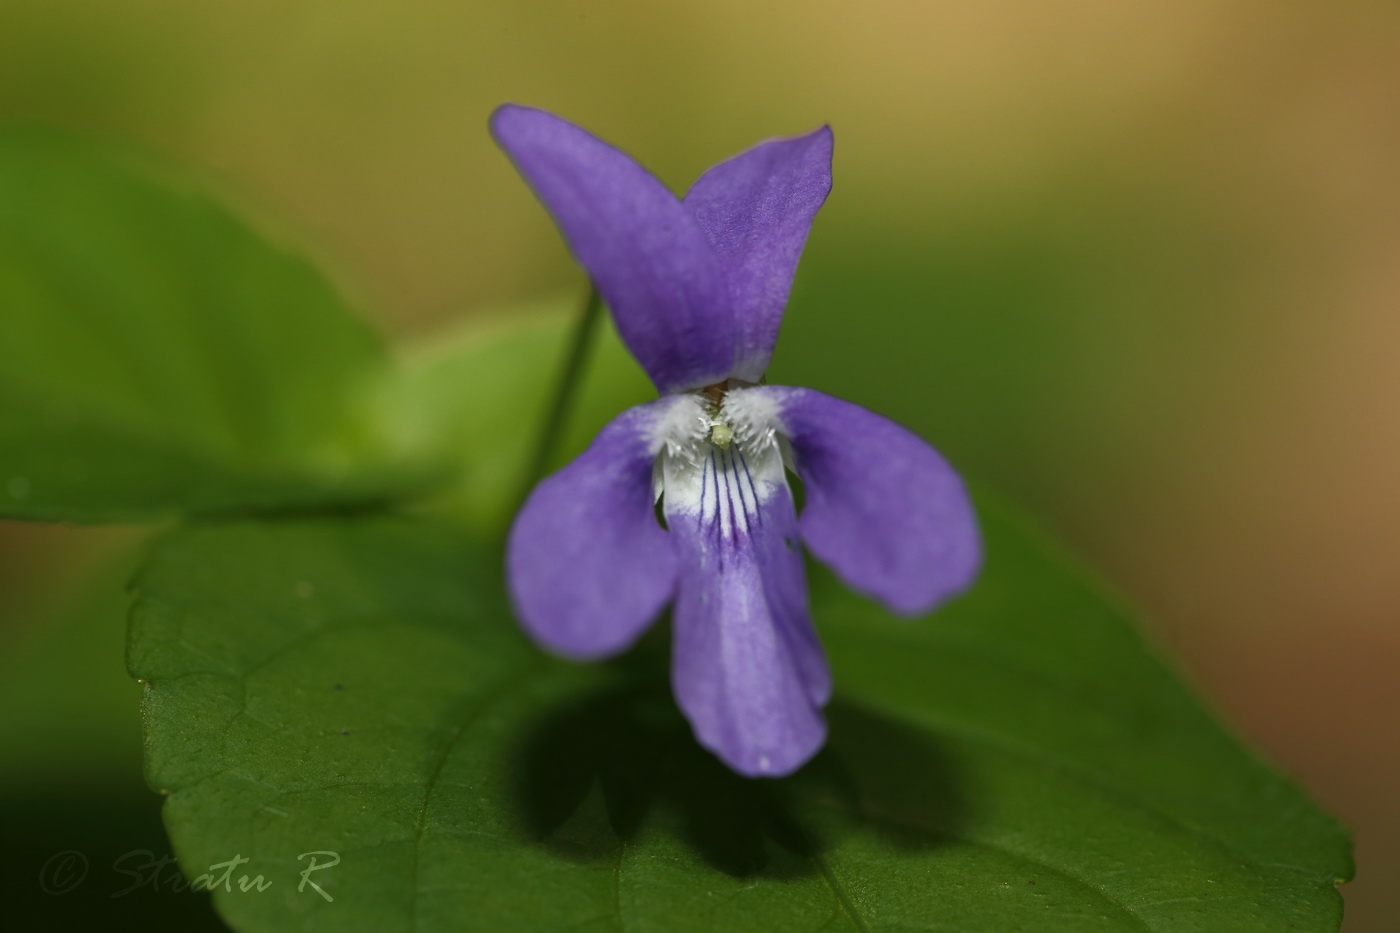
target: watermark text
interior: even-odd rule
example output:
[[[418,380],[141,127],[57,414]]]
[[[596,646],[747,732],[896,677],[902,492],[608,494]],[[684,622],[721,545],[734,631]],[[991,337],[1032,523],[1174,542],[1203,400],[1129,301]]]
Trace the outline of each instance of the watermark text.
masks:
[[[327,887],[332,875],[327,871],[340,864],[340,854],[327,850],[313,850],[298,855],[294,863],[254,866],[251,859],[240,854],[208,866],[208,870],[188,880],[172,854],[159,855],[148,849],[135,849],[118,856],[111,865],[113,884],[109,896],[113,898],[125,897],[139,890],[178,893],[190,891],[253,894],[264,892],[278,883],[293,884],[298,893],[313,893],[328,902],[335,901]],[[76,850],[65,850],[52,855],[39,871],[39,886],[49,895],[62,895],[73,891],[89,881],[91,865],[87,855]]]

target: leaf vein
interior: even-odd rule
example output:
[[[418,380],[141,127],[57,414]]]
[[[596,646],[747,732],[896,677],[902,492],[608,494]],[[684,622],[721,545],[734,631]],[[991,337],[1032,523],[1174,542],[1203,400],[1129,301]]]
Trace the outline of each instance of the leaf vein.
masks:
[[[513,675],[504,680],[469,711],[452,734],[443,742],[442,749],[425,786],[414,835],[413,856],[410,873],[411,897],[410,930],[417,930],[419,886],[418,876],[423,835],[426,827],[428,808],[440,777],[456,745],[472,726],[479,722],[487,711],[527,681],[530,676],[538,672],[538,664],[528,664]]]

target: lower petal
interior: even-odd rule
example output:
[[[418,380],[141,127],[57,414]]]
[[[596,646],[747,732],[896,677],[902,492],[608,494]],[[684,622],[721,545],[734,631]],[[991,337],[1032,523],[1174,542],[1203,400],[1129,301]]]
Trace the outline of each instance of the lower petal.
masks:
[[[590,659],[613,655],[630,646],[659,613],[674,591],[677,559],[671,537],[659,524],[654,513],[653,465],[661,445],[660,429],[677,400],[664,398],[626,411],[606,426],[582,455],[536,487],[515,519],[507,543],[507,580],[516,612],[527,632],[543,646],[571,658]]]
[[[697,486],[667,482],[666,515],[677,548],[680,568],[674,615],[673,681],[677,699],[701,742],[737,772],[750,776],[782,776],[799,768],[822,746],[827,731],[820,709],[830,695],[830,675],[808,616],[805,579],[793,505],[776,448],[765,456],[747,459],[736,444],[727,450],[715,449],[699,467]]]

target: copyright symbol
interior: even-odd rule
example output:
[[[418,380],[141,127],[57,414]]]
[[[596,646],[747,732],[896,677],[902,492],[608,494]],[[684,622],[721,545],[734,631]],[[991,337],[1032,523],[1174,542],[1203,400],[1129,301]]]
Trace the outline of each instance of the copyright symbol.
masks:
[[[89,864],[86,856],[76,850],[64,850],[52,856],[44,865],[39,874],[40,887],[46,894],[59,895],[67,893],[78,887],[85,879],[89,870]]]

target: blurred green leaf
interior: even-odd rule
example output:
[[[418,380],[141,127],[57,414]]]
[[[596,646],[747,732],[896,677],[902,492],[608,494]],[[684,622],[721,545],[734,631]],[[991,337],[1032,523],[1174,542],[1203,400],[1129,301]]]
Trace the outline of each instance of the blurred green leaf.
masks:
[[[524,490],[530,463],[577,317],[581,314],[583,294],[481,315],[481,321],[401,351],[401,364],[381,400],[381,418],[403,460],[435,463],[454,477],[441,490],[433,505],[487,533],[503,527]],[[579,453],[604,424],[624,408],[654,397],[656,392],[622,344],[609,317],[601,322],[583,385],[574,390],[572,417],[555,448],[555,467]]]
[[[581,666],[546,659],[518,635],[501,592],[498,561],[471,538],[437,521],[385,518],[188,527],[163,540],[138,578],[128,661],[146,681],[147,779],[169,795],[164,814],[183,867],[194,876],[237,855],[248,859],[216,901],[239,930],[655,929],[702,930],[953,929],[1063,931],[1335,931],[1341,914],[1334,883],[1351,872],[1345,832],[1224,734],[1147,651],[1121,612],[1086,587],[1064,561],[996,509],[984,510],[990,562],[975,593],[931,618],[897,622],[820,574],[813,603],[838,675],[829,747],[796,777],[777,782],[741,780],[699,749],[670,700],[661,634],[614,664]],[[313,875],[333,901],[298,883],[311,851],[337,852],[340,863]],[[239,891],[241,873],[273,881],[266,893]]]
[[[345,303],[311,265],[270,242],[223,208],[125,150],[49,131],[21,127],[0,132],[0,491],[0,516],[88,521],[150,518],[175,512],[297,506],[371,496],[387,481],[371,465],[380,447],[367,408],[368,387],[381,377],[386,357],[374,334],[348,312]]]

